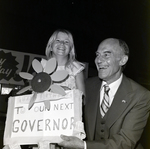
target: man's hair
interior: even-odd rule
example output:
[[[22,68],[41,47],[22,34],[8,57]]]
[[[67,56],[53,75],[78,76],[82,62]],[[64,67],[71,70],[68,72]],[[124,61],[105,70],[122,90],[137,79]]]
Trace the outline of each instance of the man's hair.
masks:
[[[120,39],[118,39],[120,47],[121,47],[125,55],[127,55],[129,58],[129,48],[125,41],[124,41]],[[122,71],[125,69],[126,65],[126,64],[122,66]]]
[[[118,39],[120,47],[121,47],[125,55],[127,55],[129,58],[129,48],[125,41],[124,41],[120,39]]]

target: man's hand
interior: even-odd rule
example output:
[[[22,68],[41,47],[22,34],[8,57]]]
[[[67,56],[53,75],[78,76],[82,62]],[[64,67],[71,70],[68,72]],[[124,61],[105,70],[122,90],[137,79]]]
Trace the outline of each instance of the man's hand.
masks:
[[[59,136],[62,137],[60,138],[64,140],[58,144],[58,145],[62,146],[66,148],[79,149],[84,149],[84,142],[78,138],[74,136],[68,136],[63,135]]]
[[[1,149],[10,149],[8,145],[6,145]]]

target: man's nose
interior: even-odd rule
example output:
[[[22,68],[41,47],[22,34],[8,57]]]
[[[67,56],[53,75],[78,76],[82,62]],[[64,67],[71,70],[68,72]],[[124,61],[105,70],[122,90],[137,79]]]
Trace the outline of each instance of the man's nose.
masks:
[[[96,57],[98,63],[105,61],[104,58],[100,55],[98,57],[97,55],[97,59]]]

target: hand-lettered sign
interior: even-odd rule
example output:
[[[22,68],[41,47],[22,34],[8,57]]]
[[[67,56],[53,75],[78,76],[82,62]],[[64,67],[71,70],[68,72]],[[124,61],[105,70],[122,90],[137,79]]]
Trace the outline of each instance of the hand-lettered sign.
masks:
[[[5,145],[16,144],[22,145],[27,144],[39,144],[37,143],[43,140],[47,140],[54,143],[57,143],[61,141],[60,136],[62,134],[68,135],[72,135],[77,134],[81,136],[81,133],[84,132],[82,124],[81,126],[77,125],[81,123],[78,122],[82,122],[82,95],[80,91],[78,90],[70,90],[72,91],[67,91],[65,96],[59,95],[60,94],[51,93],[47,92],[38,94],[35,103],[31,109],[29,111],[28,106],[29,102],[32,95],[33,94],[20,96],[10,97],[8,105],[8,109],[4,137],[4,143]],[[51,102],[50,103],[50,108],[49,110],[45,107],[44,102],[45,101]]]

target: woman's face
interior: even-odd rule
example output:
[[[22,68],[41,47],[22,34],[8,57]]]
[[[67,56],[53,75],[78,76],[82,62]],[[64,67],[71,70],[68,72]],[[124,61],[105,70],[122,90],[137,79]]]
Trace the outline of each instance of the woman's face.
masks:
[[[68,55],[70,52],[71,46],[69,38],[67,34],[62,32],[59,32],[56,37],[56,38],[53,43],[52,46],[53,56],[58,57],[68,57]]]

